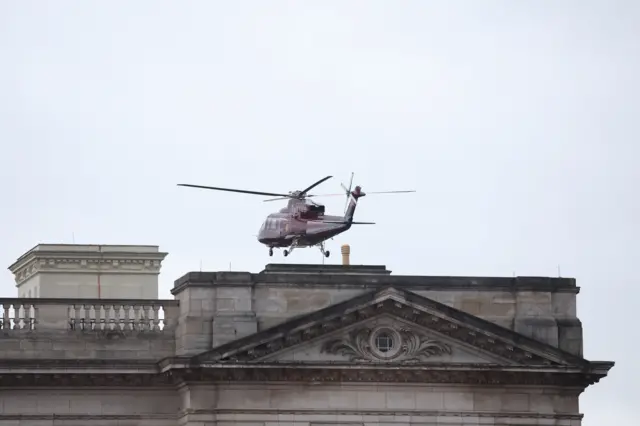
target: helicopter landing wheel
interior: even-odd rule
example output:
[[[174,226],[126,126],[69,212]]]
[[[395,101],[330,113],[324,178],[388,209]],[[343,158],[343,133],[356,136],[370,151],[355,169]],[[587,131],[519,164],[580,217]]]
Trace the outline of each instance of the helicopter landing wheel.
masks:
[[[324,254],[326,258],[327,256],[327,259],[330,255],[330,251],[325,251]]]
[[[285,257],[287,257],[289,253],[289,252],[288,250],[284,250],[283,253]]]
[[[270,248],[269,251],[269,256],[273,256],[273,248]]]

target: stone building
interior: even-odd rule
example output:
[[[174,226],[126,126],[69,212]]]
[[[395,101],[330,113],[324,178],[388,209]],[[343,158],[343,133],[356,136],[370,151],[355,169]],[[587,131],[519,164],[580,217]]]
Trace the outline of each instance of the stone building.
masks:
[[[0,299],[3,314],[0,335],[0,426],[294,426],[383,425],[388,426],[535,425],[580,426],[579,394],[605,376],[614,363],[585,360],[582,355],[582,326],[576,315],[577,282],[569,278],[516,277],[512,278],[407,276],[395,275],[382,266],[270,264],[261,272],[191,272],[175,281],[173,299],[24,298]],[[54,268],[82,271],[88,276],[91,262],[82,262],[82,256],[69,247],[57,254],[50,250],[39,262],[47,269],[33,270],[29,274],[55,274]],[[162,254],[147,262],[126,262],[142,255],[117,249],[100,260],[113,272],[133,263],[144,276],[145,266],[159,271]],[[13,268],[19,287],[25,278],[20,267]]]

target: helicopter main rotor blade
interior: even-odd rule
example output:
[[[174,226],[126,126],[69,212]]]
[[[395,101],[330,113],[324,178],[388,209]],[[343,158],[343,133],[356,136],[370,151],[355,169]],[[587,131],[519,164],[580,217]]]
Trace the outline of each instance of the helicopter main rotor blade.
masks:
[[[329,179],[333,177],[331,176],[326,176],[300,192],[300,195],[306,195],[306,193],[315,187]]]
[[[367,195],[372,194],[382,194],[401,193],[412,193],[417,191],[415,190],[399,190],[395,191],[381,191],[377,192],[375,191],[371,192],[367,191],[366,193]]]
[[[277,201],[281,200],[285,200],[295,198],[297,197],[290,196],[286,196],[288,197],[283,197],[273,198],[262,200],[265,202]]]
[[[235,189],[216,187],[187,184],[176,184],[179,186],[206,189],[223,191],[250,194],[257,195],[272,196],[281,197],[285,197],[289,198],[289,194],[272,193],[266,192],[254,191]]]
[[[375,191],[371,192],[367,191],[366,192],[367,195],[374,194],[380,194],[401,193],[409,193],[418,192],[415,190],[402,190],[398,191]],[[333,194],[318,194],[310,195],[306,196],[309,198],[316,197],[342,196],[346,195],[343,193],[335,193]]]

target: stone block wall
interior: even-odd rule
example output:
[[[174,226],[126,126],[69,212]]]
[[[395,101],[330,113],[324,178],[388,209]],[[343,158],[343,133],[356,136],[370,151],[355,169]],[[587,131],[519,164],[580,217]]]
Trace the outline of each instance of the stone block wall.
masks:
[[[578,411],[578,395],[574,392],[544,389],[453,386],[437,385],[348,384],[336,385],[318,384],[290,385],[264,384],[230,385],[186,387],[181,390],[183,403],[182,425],[210,424],[243,426],[256,425],[266,426],[349,425],[385,426],[498,425],[518,424],[531,425],[579,426],[581,417]]]
[[[19,389],[0,389],[0,425],[5,426],[178,426],[177,414],[180,410],[180,401],[178,393],[174,390],[134,389],[81,389],[69,390],[62,388],[54,391]]]
[[[175,338],[173,333],[146,333],[142,332],[126,333],[113,333],[91,332],[84,333],[64,332],[48,333],[15,333],[3,336],[0,340],[0,359],[117,359],[155,360],[174,355],[175,351]]]
[[[557,390],[522,388],[476,388],[461,386],[423,386],[360,384],[325,385],[227,384],[184,386],[177,390],[149,389],[92,389],[57,390],[53,393],[48,390],[0,389],[0,423],[4,426],[252,426],[302,426],[333,425],[393,426],[532,425],[579,426],[582,418],[578,413],[578,397],[574,393]]]
[[[386,286],[393,286],[411,291],[575,354],[582,355],[582,325],[576,314],[576,296],[579,290],[574,280],[569,278],[515,277],[511,278],[469,277],[436,277],[396,276],[385,274],[311,273],[279,272],[253,274],[242,272],[188,273],[177,281],[172,292],[180,302],[182,323],[179,327],[178,354],[197,353],[218,345],[279,324],[289,319],[312,312]]]

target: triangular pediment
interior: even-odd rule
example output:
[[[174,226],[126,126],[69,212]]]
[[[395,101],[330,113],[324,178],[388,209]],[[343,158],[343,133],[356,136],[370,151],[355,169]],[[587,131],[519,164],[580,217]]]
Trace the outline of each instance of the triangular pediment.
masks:
[[[358,296],[352,299],[306,315],[292,319],[282,324],[226,344],[194,357],[197,363],[319,363],[429,363],[522,365],[520,366],[589,365],[589,361],[490,322],[411,292],[394,288],[388,288]]]
[[[317,362],[340,363],[350,362],[407,363],[433,363],[514,364],[509,359],[497,356],[488,351],[484,351],[389,314],[380,315],[317,338],[307,343],[296,345],[261,358],[256,361],[271,363],[294,363]]]

